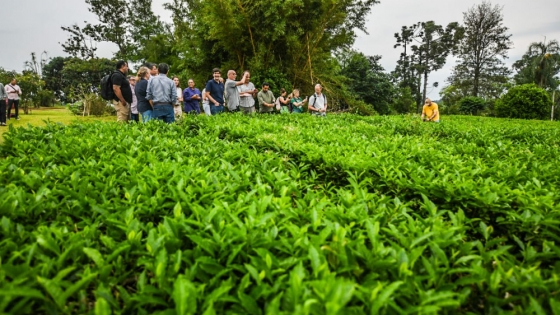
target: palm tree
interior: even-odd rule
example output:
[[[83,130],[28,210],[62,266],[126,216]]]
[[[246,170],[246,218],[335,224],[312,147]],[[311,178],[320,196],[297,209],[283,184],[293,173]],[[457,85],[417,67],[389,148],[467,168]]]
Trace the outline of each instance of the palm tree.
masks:
[[[528,53],[533,61],[533,67],[534,82],[542,88],[549,89],[555,89],[557,85],[557,81],[554,77],[560,72],[560,45],[557,40],[553,40],[546,44],[546,38],[544,42],[535,42],[530,45]]]

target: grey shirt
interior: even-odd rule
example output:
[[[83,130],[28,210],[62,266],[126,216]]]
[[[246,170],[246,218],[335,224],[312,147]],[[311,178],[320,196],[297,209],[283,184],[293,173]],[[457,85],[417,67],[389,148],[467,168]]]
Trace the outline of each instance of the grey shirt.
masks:
[[[160,74],[154,77],[150,80],[148,82],[146,97],[147,100],[152,100],[155,105],[162,104],[160,105],[167,104],[172,105],[176,103],[177,99],[177,90],[174,82],[170,79],[164,74]]]
[[[228,79],[225,83],[225,92],[227,96],[227,105],[230,110],[236,110],[239,105],[239,92],[236,85],[236,81]]]

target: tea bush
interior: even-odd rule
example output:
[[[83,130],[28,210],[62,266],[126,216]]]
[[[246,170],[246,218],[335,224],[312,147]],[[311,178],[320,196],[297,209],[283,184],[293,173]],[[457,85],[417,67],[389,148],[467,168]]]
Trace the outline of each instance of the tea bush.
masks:
[[[12,314],[319,314],[513,313],[558,314],[560,285],[559,208],[560,172],[556,162],[560,152],[560,130],[554,122],[530,122],[474,117],[445,117],[440,124],[426,124],[410,117],[338,115],[321,118],[307,115],[245,116],[234,114],[213,117],[189,116],[173,126],[159,123],[121,125],[114,123],[60,125],[55,123],[42,128],[10,129],[0,150],[0,312]]]
[[[546,119],[550,117],[550,111],[552,103],[549,95],[544,89],[540,88],[534,84],[525,84],[510,88],[507,94],[497,101],[495,105],[495,112],[498,117],[516,118],[527,119]]]

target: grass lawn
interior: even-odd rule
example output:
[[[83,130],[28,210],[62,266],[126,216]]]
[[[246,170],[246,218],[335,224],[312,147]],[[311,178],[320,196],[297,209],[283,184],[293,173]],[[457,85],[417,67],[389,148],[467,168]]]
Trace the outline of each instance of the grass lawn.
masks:
[[[49,108],[33,109],[31,114],[24,114],[20,109],[20,121],[16,120],[13,118],[7,121],[8,126],[0,127],[0,142],[3,142],[3,134],[8,131],[10,126],[17,127],[24,127],[28,125],[37,126],[43,126],[47,124],[47,122],[59,122],[65,124],[69,124],[78,121],[116,121],[116,116],[104,116],[100,117],[92,116],[83,117],[72,114],[69,110],[64,107],[55,107],[53,108]]]

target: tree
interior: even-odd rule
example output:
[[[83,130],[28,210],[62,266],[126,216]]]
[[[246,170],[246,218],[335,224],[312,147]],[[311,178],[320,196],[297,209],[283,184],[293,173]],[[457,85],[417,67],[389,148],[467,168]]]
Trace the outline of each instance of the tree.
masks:
[[[474,6],[463,14],[464,18],[465,35],[460,44],[457,54],[458,62],[448,80],[450,84],[467,89],[472,97],[498,97],[503,91],[503,86],[507,81],[507,77],[511,73],[502,60],[507,58],[508,50],[512,47],[511,36],[508,32],[508,28],[504,26],[503,21],[502,8],[498,6],[493,6],[488,2],[484,2]]]
[[[93,38],[85,34],[83,30],[76,24],[74,24],[68,27],[62,26],[61,29],[65,31],[70,33],[68,38],[65,43],[61,43],[62,48],[63,46],[63,51],[76,58],[89,59],[95,57],[95,53],[97,49]]]
[[[58,98],[62,98],[65,93],[71,82],[63,76],[64,64],[73,57],[53,57],[49,62],[44,65],[43,70],[43,79],[45,82],[45,88],[49,90],[53,91]]]
[[[314,0],[304,0],[288,5],[281,1],[266,2],[262,1],[234,0],[213,1],[199,0],[175,0],[166,7],[172,11],[176,43],[173,50],[184,55],[178,64],[185,67],[187,72],[200,75],[204,81],[213,67],[240,71],[248,69],[255,73],[263,72],[274,69],[295,87],[301,87],[303,94],[312,92],[314,83],[322,83],[327,93],[335,96],[330,99],[335,99],[341,95],[340,88],[343,78],[336,75],[338,64],[332,54],[339,49],[350,48],[356,38],[356,30],[365,31],[365,18],[377,0],[320,1]]]
[[[395,91],[389,75],[385,73],[383,67],[378,63],[382,56],[365,56],[364,54],[353,51],[348,51],[349,55],[342,66],[341,72],[347,79],[347,86],[349,91],[357,100],[361,100],[373,107],[378,114],[389,114]]]
[[[118,48],[114,56],[118,59],[138,61],[145,61],[145,54],[158,47],[151,44],[154,37],[165,33],[166,27],[153,12],[151,7],[152,2],[148,0],[85,0],[89,6],[88,10],[97,16],[99,23],[93,24],[86,21],[86,25],[82,28],[75,24],[69,27],[62,27],[62,29],[70,33],[66,42],[62,44],[64,51],[75,57],[86,59],[95,58],[96,42],[107,42],[115,44]],[[172,35],[168,31],[166,35]]]
[[[560,73],[560,44],[555,39],[547,43],[545,42],[535,42],[530,45],[527,52],[522,57],[522,58],[514,63],[513,67],[517,72],[514,79],[517,84],[535,83],[540,87],[550,91],[555,89],[558,85],[558,78],[555,77]]]
[[[427,22],[420,22],[409,27],[403,26],[401,33],[394,34],[397,41],[395,48],[402,46],[404,51],[401,55],[394,73],[402,79],[403,84],[399,85],[415,89],[416,93],[417,106],[417,110],[421,111],[422,100],[426,99],[429,73],[440,69],[445,65],[448,55],[457,48],[457,46],[463,35],[463,30],[457,22],[449,23],[445,29],[441,25],[437,25],[433,20]],[[408,49],[413,53],[408,55]]]

